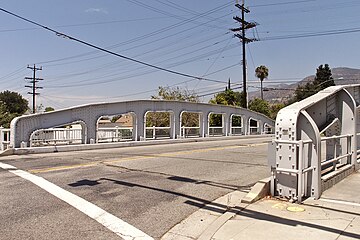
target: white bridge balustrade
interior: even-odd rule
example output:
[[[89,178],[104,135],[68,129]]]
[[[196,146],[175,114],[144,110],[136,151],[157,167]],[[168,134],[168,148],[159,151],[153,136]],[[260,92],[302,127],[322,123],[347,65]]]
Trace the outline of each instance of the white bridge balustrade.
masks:
[[[272,133],[264,128],[274,129],[274,121],[264,115],[245,109],[237,107],[208,104],[173,101],[153,100],[140,100],[136,101],[91,104],[44,113],[40,113],[18,117],[11,122],[11,134],[10,139],[12,147],[19,148],[22,144],[28,146],[35,144],[36,139],[30,139],[41,131],[49,131],[50,128],[52,133],[48,132],[49,136],[43,136],[48,144],[55,144],[59,136],[53,135],[55,132],[65,134],[62,140],[70,142],[69,138],[65,138],[68,132],[62,127],[80,123],[81,127],[73,137],[79,143],[84,144],[128,140],[137,141],[165,137],[173,139],[189,136],[195,136],[204,137],[209,136],[209,117],[211,113],[222,114],[222,119],[221,134],[225,136],[231,135],[234,128],[231,124],[233,114],[241,117],[241,134],[248,135],[253,131],[249,124],[249,119],[257,119],[258,123],[258,127],[256,133],[260,134],[265,132]],[[123,114],[131,114],[133,123],[131,128],[127,129],[125,135],[125,129],[105,129],[98,126],[98,120],[104,116],[114,116]],[[146,126],[146,114],[149,112],[170,112],[170,118],[169,126]],[[180,120],[185,112],[198,113],[199,123],[195,126],[188,126]]]
[[[332,86],[308,98],[281,109],[277,116],[275,126],[275,138],[269,148],[269,162],[272,171],[271,184],[271,192],[273,196],[278,196],[300,202],[305,198],[311,197],[316,199],[320,197],[322,192],[359,168],[360,163],[358,156],[360,145],[359,137],[360,127],[360,85]]]
[[[7,129],[1,126],[0,129],[0,151],[4,151],[5,150],[9,147],[10,143],[10,129]]]

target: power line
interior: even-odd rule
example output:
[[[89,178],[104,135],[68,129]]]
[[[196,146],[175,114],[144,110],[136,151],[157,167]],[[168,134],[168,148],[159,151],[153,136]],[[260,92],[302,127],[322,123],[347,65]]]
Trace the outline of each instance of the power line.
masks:
[[[218,80],[214,80],[200,77],[184,73],[181,72],[168,69],[158,66],[151,64],[132,58],[116,53],[106,49],[87,42],[71,36],[60,32],[36,22],[6,10],[2,8],[0,8],[0,10],[15,17],[27,22],[45,29],[56,34],[57,36],[65,38],[82,44],[87,46],[107,53],[127,60],[152,68],[173,74],[179,75],[184,77],[197,79],[199,80],[212,81],[216,81]],[[220,82],[222,81],[217,81]]]
[[[322,36],[335,35],[353,33],[360,32],[360,28],[358,27],[356,28],[342,29],[325,31],[313,33],[301,34],[288,35],[280,36],[266,37],[259,40],[260,41],[269,41],[276,40],[293,39],[302,38],[315,37]]]

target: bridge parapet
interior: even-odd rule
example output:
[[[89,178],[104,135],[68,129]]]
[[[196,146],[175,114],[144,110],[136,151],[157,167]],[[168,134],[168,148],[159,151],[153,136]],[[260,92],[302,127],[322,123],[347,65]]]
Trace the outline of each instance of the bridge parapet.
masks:
[[[271,192],[273,196],[278,196],[299,202],[308,197],[319,198],[322,192],[355,170],[359,168],[358,152],[360,140],[358,141],[360,126],[359,112],[360,94],[360,85],[348,85],[344,86],[336,86],[330,87],[308,98],[293,104],[283,109],[278,113],[275,124],[275,137],[269,149],[269,161],[272,173]]]
[[[101,117],[122,114],[131,114],[133,119],[132,140],[137,141],[146,139],[146,116],[148,112],[170,112],[170,138],[175,139],[183,134],[184,128],[181,124],[181,117],[184,112],[190,112],[199,113],[199,133],[200,137],[205,137],[209,135],[209,122],[211,113],[223,114],[223,123],[224,135],[232,135],[232,124],[231,120],[233,116],[241,116],[242,120],[242,124],[241,129],[245,135],[250,134],[252,129],[250,123],[255,119],[258,125],[258,133],[269,133],[268,129],[274,129],[274,121],[264,115],[242,108],[231,106],[215,105],[211,104],[156,100],[140,100],[136,101],[105,103],[90,104],[46,113],[41,113],[18,117],[11,122],[11,145],[16,148],[20,147],[22,143],[29,146],[31,136],[35,131],[69,125],[70,124],[77,123],[81,125],[81,143],[86,144],[99,142],[97,132],[99,131],[98,122]]]

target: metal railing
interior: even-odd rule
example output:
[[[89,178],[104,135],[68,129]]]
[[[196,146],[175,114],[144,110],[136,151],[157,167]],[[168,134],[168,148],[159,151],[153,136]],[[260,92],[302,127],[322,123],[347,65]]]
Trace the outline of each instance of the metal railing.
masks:
[[[224,134],[224,127],[220,126],[209,126],[209,131],[208,129],[209,136],[223,136]]]
[[[232,126],[231,129],[231,134],[234,135],[243,135],[243,127],[241,126]]]
[[[7,128],[0,127],[0,150],[3,151],[5,150],[9,147],[10,143],[10,129],[5,129]]]
[[[181,126],[181,136],[186,138],[187,137],[199,137],[200,135],[200,127],[189,127]]]
[[[252,135],[260,134],[260,128],[257,126],[250,126],[249,129],[249,134]]]
[[[352,162],[351,161],[353,154],[358,154],[360,150],[355,153],[351,150],[351,144],[353,135],[349,134],[345,135],[326,137],[322,137],[320,142],[321,142],[319,157],[320,164],[320,168],[316,165],[311,165],[307,158],[307,155],[305,151],[305,145],[310,144],[309,148],[313,150],[313,142],[310,140],[288,141],[284,140],[273,140],[273,141],[278,149],[279,144],[284,145],[280,147],[295,146],[298,158],[298,162],[297,166],[292,165],[292,168],[281,168],[273,166],[272,171],[279,173],[286,173],[292,175],[296,175],[298,180],[297,188],[297,199],[294,194],[294,199],[301,203],[303,196],[309,196],[306,181],[307,173],[312,171],[314,175],[321,176],[321,179],[325,179],[328,174],[332,174],[333,172],[338,170],[347,169],[346,166],[351,166]],[[345,144],[341,149],[340,146],[339,141],[345,141]],[[332,145],[328,143],[332,141]]]
[[[30,147],[42,146],[55,145],[79,144],[83,143],[82,142],[82,129],[62,128],[48,128],[50,129],[45,129],[39,130],[35,132],[31,135],[30,142]]]
[[[133,136],[133,127],[124,127],[116,126],[114,127],[108,127],[98,128],[97,135],[98,139],[98,143],[118,142],[123,141],[128,141],[132,140]]]
[[[170,138],[170,135],[171,127],[158,127],[152,126],[154,127],[147,127],[145,128],[146,134],[146,139],[163,139]]]
[[[323,176],[332,171],[338,170],[338,169],[347,165],[351,165],[351,158],[354,153],[351,149],[352,149],[351,144],[353,136],[354,135],[348,134],[347,135],[324,137],[321,138],[321,147],[322,147],[321,151],[324,152],[321,156],[321,175]],[[340,141],[343,141],[343,144],[341,146]]]

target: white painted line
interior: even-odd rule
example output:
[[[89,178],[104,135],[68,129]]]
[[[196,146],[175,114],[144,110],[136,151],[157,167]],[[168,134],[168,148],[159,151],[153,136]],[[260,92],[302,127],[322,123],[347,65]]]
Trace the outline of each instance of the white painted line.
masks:
[[[0,167],[16,175],[33,183],[48,192],[77,209],[98,222],[125,240],[155,240],[143,232],[122,220],[91,203],[83,199],[76,195],[71,193],[48,181],[43,178],[34,175],[22,170],[17,170],[16,167],[6,164],[0,162]]]
[[[3,163],[0,162],[0,167],[5,170],[16,170],[17,168],[11,165],[10,165]]]
[[[360,207],[360,204],[358,203],[351,202],[338,200],[331,199],[327,199],[321,198],[319,200],[326,202],[335,203],[344,205],[348,205],[353,206]]]

